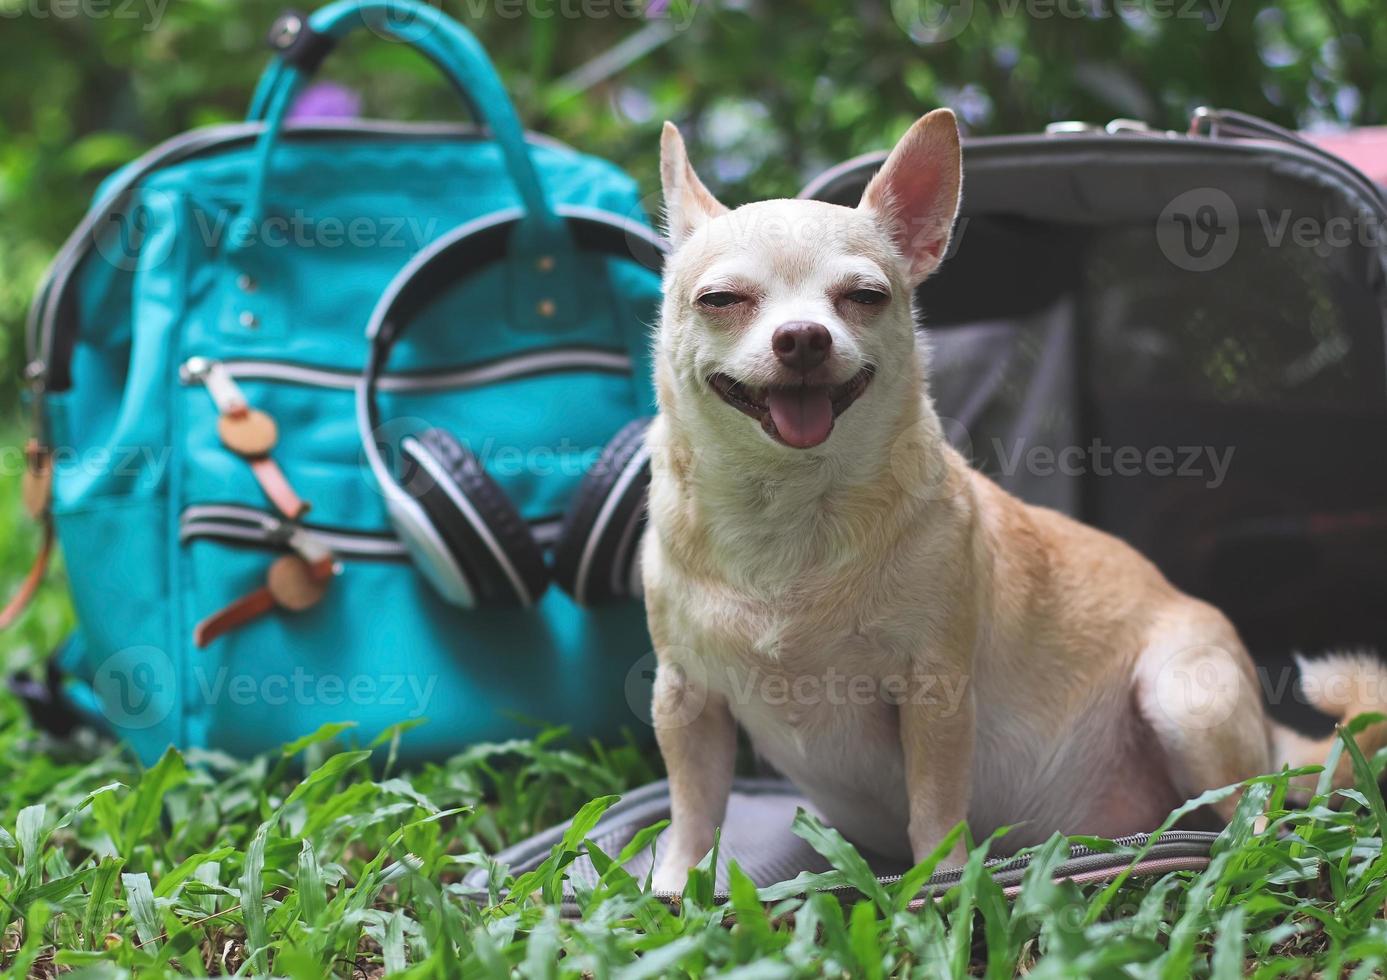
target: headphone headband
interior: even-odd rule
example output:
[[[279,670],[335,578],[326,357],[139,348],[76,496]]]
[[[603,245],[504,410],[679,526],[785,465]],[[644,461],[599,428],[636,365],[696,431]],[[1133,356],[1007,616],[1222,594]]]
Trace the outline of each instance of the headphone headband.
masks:
[[[507,242],[524,217],[523,209],[512,208],[492,213],[462,225],[438,239],[416,255],[392,280],[373,312],[366,334],[373,347],[390,346],[399,330],[446,289],[488,265],[505,258]],[[630,260],[659,273],[668,246],[650,227],[598,209],[563,205],[556,210],[564,219],[577,250]]]
[[[373,311],[367,328],[368,358],[356,391],[357,422],[365,456],[381,490],[389,516],[416,566],[447,601],[470,609],[480,602],[515,601],[527,606],[538,600],[549,582],[549,570],[523,518],[466,447],[445,431],[434,429],[401,444],[401,449],[427,476],[419,486],[405,487],[386,462],[376,436],[379,419],[375,390],[390,350],[406,326],[445,291],[479,269],[503,258],[526,214],[515,208],[489,214],[452,230],[416,255],[392,280]],[[576,250],[634,261],[658,272],[666,248],[650,227],[592,208],[562,207],[557,209]]]
[[[508,240],[526,215],[521,208],[509,208],[475,219],[440,237],[413,257],[390,282],[373,311],[366,332],[369,356],[357,389],[357,416],[367,460],[383,486],[394,481],[372,436],[379,420],[375,394],[378,380],[392,346],[410,321],[447,289],[486,266],[506,258]],[[558,206],[555,211],[564,219],[577,250],[630,260],[657,273],[661,269],[668,245],[648,226],[599,209],[577,206]]]

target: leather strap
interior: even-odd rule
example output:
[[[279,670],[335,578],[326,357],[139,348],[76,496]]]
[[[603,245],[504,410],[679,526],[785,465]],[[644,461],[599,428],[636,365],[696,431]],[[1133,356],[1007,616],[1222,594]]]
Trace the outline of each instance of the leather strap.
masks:
[[[289,483],[283,472],[271,457],[263,456],[249,461],[252,472],[267,497],[283,515],[291,520],[298,520],[310,509],[309,504],[300,498]]]
[[[52,520],[45,516],[43,520],[43,541],[38,553],[19,589],[0,612],[0,630],[9,628],[21,617],[36,595],[44,579],[51,555],[54,539]]]
[[[217,639],[278,608],[294,612],[301,611],[316,604],[322,593],[304,596],[295,594],[277,598],[268,580],[267,584],[236,600],[199,622],[194,628],[194,643],[200,650]],[[305,560],[310,578],[315,582],[326,584],[335,573],[335,560],[330,554],[310,562]]]
[[[26,513],[36,522],[42,522],[50,511],[52,494],[53,472],[52,452],[36,437],[31,437],[25,447],[26,467],[23,477],[21,492]]]
[[[267,585],[263,586],[236,600],[198,623],[194,630],[194,643],[199,648],[204,648],[218,638],[272,611],[277,605]]]

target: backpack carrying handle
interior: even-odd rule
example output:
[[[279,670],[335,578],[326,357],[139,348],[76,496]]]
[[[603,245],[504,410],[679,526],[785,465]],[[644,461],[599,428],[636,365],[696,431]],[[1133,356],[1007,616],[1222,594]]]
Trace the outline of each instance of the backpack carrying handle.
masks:
[[[283,14],[271,39],[281,53],[262,76],[247,119],[265,123],[257,146],[240,225],[251,230],[263,215],[265,190],[273,154],[289,110],[304,83],[310,79],[335,42],[357,29],[366,28],[379,36],[410,45],[440,67],[461,92],[479,122],[484,124],[499,148],[526,214],[525,228],[518,230],[518,244],[523,252],[572,250],[563,221],[556,216],[529,154],[524,131],[501,79],[473,34],[441,11],[417,0],[339,0],[319,10],[305,20],[298,14]],[[232,236],[232,248],[251,240],[251,235]]]

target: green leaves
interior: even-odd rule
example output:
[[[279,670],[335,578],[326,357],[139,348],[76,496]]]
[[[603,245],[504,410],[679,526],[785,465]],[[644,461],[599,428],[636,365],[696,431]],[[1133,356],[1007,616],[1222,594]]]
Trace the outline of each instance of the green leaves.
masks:
[[[1379,838],[1387,833],[1387,809],[1376,773],[1365,757],[1354,736],[1369,725],[1382,722],[1385,717],[1379,714],[1367,714],[1357,717],[1353,722],[1338,729],[1338,737],[1351,758],[1358,790],[1366,799],[1374,818]]]
[[[83,949],[98,949],[114,900],[115,881],[124,865],[124,859],[109,856],[101,861],[92,877],[82,920],[82,933]]]
[[[285,809],[315,793],[319,788],[335,784],[342,775],[353,767],[369,758],[371,754],[370,749],[352,752],[345,752],[333,756],[296,786],[285,800],[281,809]]]
[[[872,900],[882,912],[890,912],[893,906],[890,896],[866,861],[853,846],[846,841],[839,832],[822,824],[816,817],[801,809],[796,814],[792,827],[794,833],[804,839],[842,875],[845,882]]]
[[[265,891],[264,876],[265,848],[270,825],[268,823],[261,826],[253,838],[245,856],[240,884],[240,900],[250,958],[257,972],[262,974],[268,972],[267,950],[269,943],[266,912],[263,897]]]
[[[615,796],[607,796],[592,800],[583,806],[573,818],[563,835],[562,840],[552,848],[550,856],[536,869],[518,877],[511,887],[512,894],[518,899],[524,899],[536,891],[540,892],[546,904],[561,901],[563,872],[578,856],[580,847],[600,818],[603,812],[620,798]]]
[[[301,846],[297,875],[300,914],[304,922],[311,927],[317,927],[324,919],[327,902],[327,890],[311,840],[304,839]]]
[[[188,771],[180,753],[170,747],[156,765],[143,775],[133,795],[128,799],[123,815],[120,848],[123,853],[131,853],[139,843],[153,832],[158,821],[165,798],[170,791],[188,778]]]
[[[942,861],[951,853],[965,832],[965,826],[961,824],[948,833],[933,852],[903,875],[898,883],[892,888],[894,910],[898,912],[904,911],[911,901],[915,899],[925,883],[934,873]]]
[[[125,874],[121,876],[126,902],[141,945],[148,946],[156,944],[161,937],[162,932],[151,883],[148,874],[142,872],[137,874]]]
[[[19,813],[16,824],[19,849],[19,857],[23,867],[20,885],[28,886],[37,881],[40,869],[42,833],[42,829],[46,819],[47,807],[41,803],[23,808]]]
[[[1383,757],[1355,759],[1355,785],[1288,810],[1289,772],[1206,794],[1178,809],[1171,820],[1232,792],[1242,796],[1208,869],[1082,885],[1052,879],[1071,843],[1058,834],[1031,851],[1018,887],[1005,893],[984,864],[996,839],[971,848],[965,866],[927,894],[922,888],[964,837],[957,827],[928,858],[893,881],[880,881],[866,857],[837,831],[804,812],[788,827],[821,853],[831,870],[758,887],[724,839],[695,872],[677,908],[651,896],[623,865],[649,853],[666,822],[630,830],[618,854],[591,839],[619,789],[649,777],[639,752],[615,748],[583,754],[547,738],[475,749],[443,764],[379,776],[376,768],[399,732],[376,749],[332,752],[342,729],[330,728],[283,753],[242,764],[218,759],[193,765],[171,752],[146,772],[104,755],[59,771],[37,755],[27,785],[44,791],[0,806],[0,904],[15,939],[0,970],[54,961],[66,967],[154,976],[200,970],[312,978],[355,969],[409,976],[651,977],[720,975],[771,980],[825,975],[1037,977],[1230,977],[1251,972],[1366,976],[1387,958],[1387,868],[1373,790]],[[554,811],[573,816],[549,854],[493,901],[459,879]],[[1086,837],[1080,842],[1128,866],[1145,852]],[[565,882],[582,859],[594,865],[565,896]]]

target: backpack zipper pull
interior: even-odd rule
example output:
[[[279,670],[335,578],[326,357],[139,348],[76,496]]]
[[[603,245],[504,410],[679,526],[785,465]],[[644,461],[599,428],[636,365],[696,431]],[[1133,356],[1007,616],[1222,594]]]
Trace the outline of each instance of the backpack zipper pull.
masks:
[[[222,415],[237,414],[250,410],[248,399],[229,371],[221,361],[200,356],[190,358],[183,364],[181,373],[187,381],[202,383]]]
[[[248,460],[268,456],[278,442],[277,424],[267,413],[251,407],[244,393],[221,361],[204,358],[193,358],[186,363],[185,368],[189,377],[202,383],[216,406],[220,416],[218,423],[219,438],[227,448]]]
[[[221,361],[203,357],[192,357],[182,365],[181,372],[186,380],[203,384],[219,413],[217,428],[219,439],[226,448],[248,461],[253,473],[269,500],[289,519],[298,520],[308,511],[309,505],[298,496],[281,470],[270,455],[278,441],[278,426],[269,414],[250,406],[249,401],[231,373]]]
[[[310,609],[323,598],[330,580],[337,569],[330,552],[315,561],[310,561],[298,554],[283,555],[272,563],[267,570],[265,582],[262,586],[230,603],[202,620],[194,627],[194,643],[199,649],[204,648],[216,639],[252,622],[276,609],[297,613]]]
[[[310,565],[316,566],[325,561],[331,564],[334,574],[339,570],[330,547],[317,534],[301,525],[282,520],[267,535],[268,542],[278,546],[288,548]]]
[[[194,643],[201,649],[216,639],[278,608],[290,612],[301,612],[313,607],[324,597],[330,581],[341,569],[332,551],[316,533],[295,523],[281,520],[267,530],[267,542],[290,549],[291,553],[280,556],[267,568],[264,585],[236,599],[199,622],[194,628]]]

